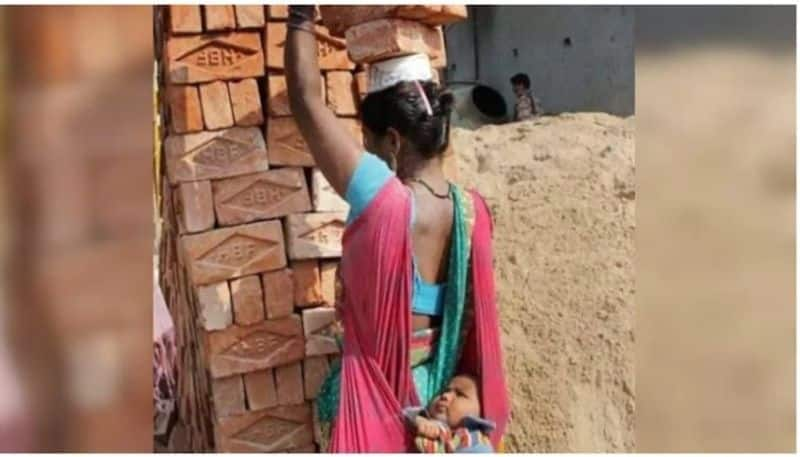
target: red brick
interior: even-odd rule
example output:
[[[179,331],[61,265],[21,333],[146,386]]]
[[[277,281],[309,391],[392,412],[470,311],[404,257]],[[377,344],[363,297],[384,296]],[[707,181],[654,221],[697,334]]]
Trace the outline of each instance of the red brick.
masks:
[[[214,405],[217,417],[223,417],[245,412],[245,399],[243,382],[241,375],[235,375],[226,378],[212,379],[211,383],[211,387]]]
[[[366,71],[361,71],[356,73],[354,78],[357,92],[359,97],[359,100],[363,100],[367,93],[368,89],[368,80]]]
[[[313,444],[313,424],[311,407],[308,403],[299,405],[282,406],[219,419],[217,423],[217,431],[220,436],[216,452],[280,452],[309,446]]]
[[[325,78],[324,74],[320,74],[320,81],[321,97],[323,101],[327,100],[327,91]]]
[[[276,4],[274,5],[269,5],[268,10],[269,8],[269,18],[271,19],[284,20],[288,18],[288,5],[284,4],[282,5]]]
[[[199,131],[203,130],[203,120],[200,99],[197,87],[193,86],[168,86],[166,93],[170,116],[170,128],[173,133],[185,133]]]
[[[242,79],[264,75],[264,60],[259,33],[248,33],[205,34],[201,35],[170,37],[167,41],[165,58],[167,65],[168,81],[173,84],[181,84],[205,82],[217,80]]]
[[[354,116],[358,114],[353,77],[352,73],[345,71],[331,71],[326,74],[326,83],[327,101],[328,105],[337,115],[344,116]]]
[[[442,5],[401,5],[396,12],[395,17],[416,21],[421,21],[431,16],[442,13]]]
[[[234,319],[237,324],[244,325],[254,324],[265,319],[261,281],[259,276],[249,276],[242,278],[230,281],[231,296],[233,305]]]
[[[315,212],[348,211],[350,206],[347,203],[332,187],[319,169],[315,168],[312,172],[312,197],[313,207]]]
[[[249,409],[253,411],[274,407],[278,405],[278,399],[273,372],[272,368],[243,374]]]
[[[291,112],[286,84],[285,75],[273,74],[267,78],[268,112],[270,117],[280,117],[291,116]],[[325,98],[325,79],[321,74],[321,94],[324,101]]]
[[[255,221],[281,217],[289,214],[305,212],[311,210],[311,205],[304,172],[301,168],[282,168],[213,182],[214,205],[219,225],[232,225]]]
[[[261,275],[267,319],[276,319],[286,317],[292,315],[294,294],[293,283],[293,272],[289,269],[283,269],[281,270],[265,273]]]
[[[284,75],[271,74],[267,79],[267,87],[268,99],[267,104],[269,116],[273,117],[290,116],[291,113],[285,77]]]
[[[465,20],[468,16],[467,6],[463,5],[443,5],[440,12],[423,19],[423,22],[429,25],[445,25]]]
[[[305,393],[305,398],[308,400],[312,400],[316,398],[320,388],[329,372],[329,364],[326,356],[321,356],[319,357],[308,357],[303,362],[303,377]]]
[[[436,27],[436,44],[434,48],[441,50],[431,55],[430,62],[433,69],[441,69],[447,67],[446,50],[444,40],[444,35],[442,27]],[[439,81],[439,76],[437,71],[434,71],[434,81],[438,83]]]
[[[206,335],[207,343],[208,366],[212,377],[216,378],[245,373],[278,366],[302,360],[304,356],[304,343],[301,320],[296,314],[283,319],[265,321],[249,326],[241,326],[235,325],[221,331],[211,332]]]
[[[300,132],[294,119],[290,117],[283,117],[281,118],[270,118],[267,123],[267,141],[268,145],[267,150],[270,164],[285,166],[304,166],[309,167],[315,164],[313,157],[308,149],[307,145]]]
[[[333,37],[325,26],[317,25],[316,29],[317,33],[319,68],[322,70],[353,70],[356,64],[350,60],[347,47],[345,40],[339,38]]]
[[[332,212],[329,213],[295,214],[287,216],[287,238],[289,257],[294,260],[317,258],[341,257],[341,239],[344,231],[346,214],[342,212]]]
[[[169,5],[170,27],[171,32],[176,34],[181,33],[202,33],[202,23],[200,9],[199,5]]]
[[[351,70],[355,68],[355,64],[348,58],[347,46],[344,40],[331,36],[327,28],[317,24],[316,33],[318,48],[318,61],[320,70]],[[286,34],[286,24],[279,22],[269,22],[266,27],[265,35],[266,51],[266,65],[269,69],[282,71],[284,67],[284,49]]]
[[[363,23],[375,20],[392,18],[405,19],[433,26],[445,25],[466,19],[467,15],[466,5],[406,5],[377,7],[373,6],[349,6],[329,6],[321,8],[324,22],[339,36],[348,28]]]
[[[461,21],[467,17],[467,10],[465,5],[375,5],[365,6],[341,5],[320,6],[323,22],[331,31],[334,36],[343,36],[348,28],[364,23],[380,19],[397,18],[411,20],[433,26],[443,25]]]
[[[334,36],[343,37],[347,29],[355,25],[378,19],[392,17],[398,8],[396,5],[372,5],[366,6],[344,5],[325,5],[319,7],[323,22],[329,29]]]
[[[222,282],[197,287],[196,293],[197,297],[198,310],[200,317],[200,322],[204,329],[209,330],[221,330],[229,327],[232,323],[232,311],[230,291],[227,282]]]
[[[358,63],[369,63],[393,57],[418,53],[428,54],[433,61],[440,57],[445,52],[437,29],[417,22],[398,19],[380,19],[350,27],[346,33],[348,51],[351,59]]]
[[[280,221],[266,221],[236,227],[219,229],[198,234],[182,236],[181,241],[193,284],[205,284],[283,268],[286,264],[283,233]]]
[[[329,306],[334,306],[336,303],[336,289],[337,271],[339,263],[338,261],[320,261],[320,271],[322,294],[325,304]]]
[[[235,5],[235,10],[237,26],[241,29],[250,28],[259,28],[263,27],[265,23],[264,6],[262,5]]]
[[[342,303],[343,299],[343,288],[342,284],[341,277],[338,272],[338,266],[337,269],[337,274],[335,279],[334,290],[335,297],[334,304],[338,310],[339,303]]]
[[[334,308],[328,307],[319,307],[303,310],[303,316],[302,314],[304,333],[306,341],[306,356],[313,356],[331,354],[335,354],[339,352],[338,344],[335,337],[336,331],[336,312]]]
[[[286,34],[286,27],[285,23],[273,22],[267,22],[264,32],[265,54],[266,67],[272,70],[276,70],[283,71],[284,67],[284,49]],[[270,4],[270,14],[272,15],[273,8]]]
[[[166,160],[167,173],[170,183],[229,177],[266,170],[269,168],[266,148],[262,132],[257,128],[243,128],[235,127],[230,129],[181,135],[169,135],[164,143],[164,152]]]
[[[294,305],[300,307],[305,307],[317,305],[323,302],[321,279],[317,260],[298,261],[291,264],[292,270],[294,293]]]
[[[236,82],[231,82],[228,84],[234,119],[237,126],[255,126],[263,124],[264,121],[257,81],[251,78]]]
[[[199,89],[202,106],[205,125],[207,130],[214,130],[233,126],[233,116],[227,84],[221,81],[217,81],[212,83],[200,85]]]
[[[269,163],[273,165],[313,167],[315,163],[306,143],[301,134],[294,119],[290,117],[283,117],[279,118],[270,118],[267,123],[267,135]],[[343,127],[349,130],[359,144],[363,143],[361,127],[357,119],[349,118],[337,118]]]
[[[278,367],[274,369],[279,405],[286,405],[303,404],[305,399],[302,373],[302,363],[298,362]]]
[[[232,5],[204,5],[205,21],[205,27],[206,31],[217,31],[235,29],[236,24],[234,9]]]
[[[205,231],[214,227],[214,213],[212,195],[212,190],[210,181],[194,181],[179,184],[176,194],[179,202],[178,211],[179,216],[178,220],[180,233]]]
[[[461,21],[467,18],[468,15],[466,5],[404,5],[397,9],[396,17],[406,19],[415,20],[431,26],[438,26],[445,25]]]

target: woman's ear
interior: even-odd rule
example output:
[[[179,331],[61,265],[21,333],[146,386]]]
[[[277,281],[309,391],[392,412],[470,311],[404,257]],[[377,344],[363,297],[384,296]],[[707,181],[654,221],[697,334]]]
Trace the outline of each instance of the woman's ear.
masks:
[[[403,138],[395,128],[389,127],[387,130],[387,132],[385,141],[388,148],[392,155],[396,157],[399,156],[403,146]]]

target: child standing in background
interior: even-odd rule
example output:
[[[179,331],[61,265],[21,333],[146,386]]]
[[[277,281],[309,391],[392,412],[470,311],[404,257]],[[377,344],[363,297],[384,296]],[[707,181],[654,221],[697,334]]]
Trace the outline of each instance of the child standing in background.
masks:
[[[515,109],[514,122],[531,119],[542,114],[540,103],[532,93],[530,89],[531,84],[528,75],[524,73],[519,73],[510,78],[514,93],[517,98]]]

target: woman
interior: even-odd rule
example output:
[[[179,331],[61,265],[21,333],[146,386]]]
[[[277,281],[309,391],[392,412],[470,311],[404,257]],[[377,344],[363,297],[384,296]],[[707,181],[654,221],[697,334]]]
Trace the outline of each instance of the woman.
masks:
[[[392,65],[371,65],[369,93],[361,104],[364,146],[353,139],[322,100],[313,17],[314,7],[290,7],[285,50],[286,77],[292,112],[316,162],[334,189],[347,200],[351,207],[343,240],[343,254],[339,272],[343,290],[339,305],[344,332],[341,366],[333,369],[318,397],[320,419],[324,425],[332,421],[330,452],[403,452],[412,448],[401,413],[403,407],[424,404],[441,391],[456,372],[474,373],[481,383],[484,414],[499,425],[491,438],[497,447],[508,418],[508,402],[502,363],[491,263],[491,224],[488,210],[480,197],[448,182],[442,172],[442,155],[449,141],[449,116],[453,98],[431,81],[430,66],[425,55],[399,59]]]

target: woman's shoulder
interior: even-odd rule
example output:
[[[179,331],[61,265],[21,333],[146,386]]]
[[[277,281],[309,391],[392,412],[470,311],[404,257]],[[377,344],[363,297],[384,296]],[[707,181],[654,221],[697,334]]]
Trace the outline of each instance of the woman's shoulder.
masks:
[[[348,223],[358,218],[370,205],[380,192],[393,178],[394,174],[384,161],[373,154],[364,151],[350,179],[344,196],[346,201],[350,206],[350,212],[348,216]]]

